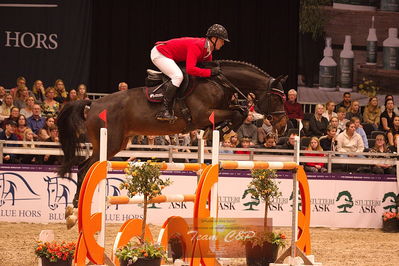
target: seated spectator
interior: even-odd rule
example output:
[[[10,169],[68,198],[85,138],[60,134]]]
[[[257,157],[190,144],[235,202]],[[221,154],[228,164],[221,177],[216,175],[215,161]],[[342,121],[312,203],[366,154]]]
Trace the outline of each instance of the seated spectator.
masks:
[[[87,86],[84,84],[80,84],[78,87],[77,92],[76,90],[77,94],[77,99],[80,100],[89,100],[87,93]]]
[[[275,135],[271,133],[271,134],[266,135],[265,140],[264,144],[263,142],[263,147],[261,148],[271,149],[275,149],[276,147],[276,137]]]
[[[335,103],[332,101],[328,101],[326,104],[326,109],[324,113],[323,112],[323,117],[324,117],[329,121],[332,119],[330,118],[337,117],[337,114],[334,112],[335,108]]]
[[[314,136],[319,137],[325,135],[328,124],[328,120],[324,117],[321,115],[323,115],[324,109],[323,105],[319,104],[316,105],[315,114],[310,119],[310,136]]]
[[[346,115],[346,119],[350,120],[353,117],[358,117],[362,123],[363,120],[363,117],[361,113],[361,109],[358,101],[352,101],[351,106],[347,112]]]
[[[27,87],[25,87],[21,89],[18,89],[16,93],[16,97],[14,100],[14,106],[18,107],[20,109],[24,108],[26,105],[26,101],[28,98],[29,97],[34,97],[32,92],[29,91]]]
[[[387,135],[389,145],[392,146],[396,145],[396,141],[395,141],[397,136],[399,136],[399,116],[395,116],[393,121],[393,125],[388,132]]]
[[[55,82],[54,87],[54,100],[61,104],[67,99],[68,95],[67,91],[64,84],[63,80],[59,79],[58,78]],[[47,97],[46,94],[45,96]],[[47,94],[47,91],[46,92]]]
[[[31,142],[28,144],[23,144],[23,146],[32,150],[36,147],[34,143],[34,135],[31,129],[29,128],[27,128],[24,132],[22,141],[23,140],[25,142]],[[39,155],[29,154],[24,154],[20,156],[21,162],[23,164],[34,164],[38,163],[38,157],[40,157]]]
[[[297,94],[296,90],[292,89],[288,91],[288,97],[287,101],[284,102],[284,108],[288,117],[292,124],[294,128],[299,128],[299,121],[304,119],[304,115],[302,107],[302,105],[297,102]]]
[[[324,163],[320,163],[308,162],[309,163],[305,163],[304,167],[305,171],[310,172],[327,172],[327,170]],[[308,151],[323,151],[322,147],[320,146],[319,139],[316,137],[312,137],[308,146],[306,149]],[[324,154],[320,153],[305,153],[305,156],[309,156],[324,157]]]
[[[4,101],[5,97],[7,93],[4,87],[2,86],[0,86],[0,105],[2,105]]]
[[[10,116],[3,121],[2,126],[3,130],[5,127],[5,125],[8,120],[12,120],[17,123],[18,122],[19,114],[20,116],[19,108],[18,108],[14,106],[13,106],[10,111]]]
[[[346,111],[348,111],[351,106],[351,96],[350,92],[345,92],[343,95],[343,101],[337,104],[335,108],[336,112],[338,112],[338,109],[341,107],[345,108]]]
[[[51,155],[44,155],[43,158],[43,163],[47,165],[53,165],[60,164],[61,156]],[[59,134],[57,126],[54,125],[49,128],[49,132],[50,132],[49,136],[46,141],[49,142],[59,142]],[[40,132],[43,139],[45,139],[46,138],[44,132],[46,131],[43,129],[41,129]],[[47,146],[50,148],[54,148],[54,146]]]
[[[11,95],[13,99],[15,99],[17,90],[26,87],[26,79],[22,76],[21,76],[17,78],[16,83],[17,86],[11,89],[10,90],[10,95]]]
[[[75,100],[79,99],[77,97],[77,91],[74,89],[73,89],[69,91],[69,96],[68,94],[67,102],[77,101]]]
[[[224,139],[222,143],[222,145],[219,152],[221,154],[233,154],[234,152],[235,151],[224,149],[225,148],[231,148],[231,144],[230,139]]]
[[[40,104],[42,104],[45,98],[45,88],[42,81],[40,80],[36,80],[33,85],[32,88],[32,92],[34,96],[35,100],[35,103]]]
[[[250,139],[250,146],[256,145],[257,141],[257,127],[252,123],[253,119],[253,114],[250,112],[247,117],[244,121],[244,122],[237,131],[239,141],[240,139],[240,142],[242,138],[245,138]]]
[[[45,118],[45,123],[43,127],[45,129],[46,129],[48,134],[50,135],[50,128],[55,126],[55,119],[51,116]]]
[[[346,129],[346,125],[349,120],[345,118],[346,114],[346,109],[344,107],[340,107],[337,112],[338,123],[337,130],[337,134],[339,134],[345,131]]]
[[[26,130],[29,129],[27,125],[27,121],[24,115],[19,115],[17,122],[17,128],[15,134],[17,135],[18,139],[19,140],[23,140],[25,133]]]
[[[16,141],[18,140],[17,136],[15,132],[17,125],[15,121],[13,120],[7,120],[5,123],[5,130],[1,132],[0,133],[0,140],[12,141]],[[14,154],[3,154],[3,162],[6,163],[19,163],[19,159],[18,155]],[[17,146],[17,144],[4,144],[8,147],[13,147]]]
[[[331,124],[331,126],[336,128],[337,130],[339,123],[338,117],[332,117],[330,121],[329,122],[329,127]],[[338,133],[337,134],[338,136]]]
[[[37,141],[42,142],[48,142],[50,141],[50,137],[46,129],[42,128],[41,128],[37,131],[36,135],[37,133]]]
[[[370,153],[391,153],[392,151],[388,148],[386,144],[385,137],[383,134],[378,134],[375,139],[375,146],[370,149]],[[392,165],[381,163],[383,164],[377,164],[371,167],[371,169],[372,173],[377,174],[396,174],[396,170],[394,166]],[[373,154],[369,157],[373,158],[386,158],[386,156],[378,156]]]
[[[356,157],[357,155],[354,153],[363,152],[364,148],[364,146],[362,138],[358,133],[356,133],[355,123],[350,121],[348,121],[346,126],[346,130],[338,135],[336,138],[337,142],[337,146],[336,148],[338,152],[344,152],[348,154],[345,154],[339,156],[346,157]],[[363,157],[364,156],[357,156],[359,157]]]
[[[352,117],[351,120],[355,125],[356,131],[362,138],[363,143],[365,148],[369,148],[367,136],[363,128],[361,127],[360,120],[358,117]]]
[[[320,140],[319,138],[320,145],[324,151],[335,151],[336,144],[337,128],[330,124],[327,128],[327,135],[325,136],[320,137]]]
[[[263,121],[262,126],[257,129],[258,141],[259,144],[263,144],[265,141],[266,136],[271,133],[272,133],[273,127],[270,122],[267,118],[264,118]]]
[[[34,133],[37,134],[38,134],[38,130],[43,128],[45,124],[45,118],[41,117],[41,109],[40,105],[36,104],[34,104],[32,111],[33,112],[32,116],[27,119],[27,123],[29,128],[31,128]]]
[[[291,133],[287,141],[287,142],[277,148],[281,149],[290,150],[294,150],[295,146],[295,137],[298,136],[298,133]]]
[[[128,84],[124,82],[120,82],[118,85],[118,90],[121,91],[128,90]]]
[[[388,99],[385,103],[385,111],[383,112],[382,113],[380,117],[380,130],[388,132],[393,126],[393,121],[395,116],[399,115],[394,112],[394,103],[392,99]]]
[[[238,136],[239,135],[235,134],[231,136],[230,139],[230,143],[232,148],[235,148],[239,146],[240,142],[238,138]]]
[[[55,117],[57,116],[60,109],[60,103],[54,99],[56,90],[55,89],[51,87],[50,87],[46,89],[46,92],[45,97],[46,97],[41,106],[42,108],[42,115],[45,117],[50,116]]]
[[[374,130],[378,130],[379,128],[381,111],[379,106],[378,105],[378,98],[376,97],[370,97],[367,105],[364,110],[363,117],[363,122],[366,123],[370,124],[373,126]]]
[[[384,100],[384,104],[388,99],[390,99],[394,102],[394,100],[393,95],[386,95]],[[397,106],[394,104],[394,106],[393,111],[397,114],[399,114],[399,110]],[[380,107],[381,111],[381,113],[385,111],[385,105],[384,105]]]
[[[248,138],[245,137],[241,139],[240,142],[239,146],[236,148],[250,148],[251,146],[251,140]],[[234,151],[235,154],[250,154],[250,151],[248,150],[237,150],[239,151]]]
[[[4,99],[4,101],[0,107],[0,121],[5,121],[3,120],[9,117],[11,112],[10,113],[12,106],[13,108],[13,97],[9,94],[7,94]]]
[[[33,96],[32,98],[31,96],[27,98],[26,101],[25,107],[20,110],[20,113],[26,117],[27,118],[29,118],[33,113],[33,105],[35,104],[35,100]]]

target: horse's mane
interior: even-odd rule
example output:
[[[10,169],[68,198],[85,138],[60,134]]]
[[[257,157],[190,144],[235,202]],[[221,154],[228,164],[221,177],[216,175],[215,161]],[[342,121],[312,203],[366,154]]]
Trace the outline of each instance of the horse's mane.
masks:
[[[246,66],[258,71],[259,72],[269,78],[271,77],[268,73],[256,66],[250,63],[242,61],[230,60],[216,60],[216,62],[217,62],[224,65],[241,65]]]

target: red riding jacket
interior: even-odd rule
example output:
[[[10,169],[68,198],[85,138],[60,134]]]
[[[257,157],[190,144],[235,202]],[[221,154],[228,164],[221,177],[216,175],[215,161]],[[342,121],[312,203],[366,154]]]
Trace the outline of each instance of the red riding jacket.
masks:
[[[204,69],[196,67],[197,62],[212,61],[212,55],[210,52],[208,55],[208,50],[206,46],[206,38],[202,38],[182,37],[165,41],[161,41],[156,43],[157,50],[162,54],[167,57],[177,62],[186,62],[186,70],[189,75],[197,76],[202,77],[211,77],[211,69]]]

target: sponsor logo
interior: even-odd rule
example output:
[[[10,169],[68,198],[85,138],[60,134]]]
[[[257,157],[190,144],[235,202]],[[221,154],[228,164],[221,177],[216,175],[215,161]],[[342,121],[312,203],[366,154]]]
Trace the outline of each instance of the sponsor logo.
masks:
[[[39,200],[40,196],[35,192],[33,190],[24,177],[16,173],[9,172],[5,172],[0,174],[0,207],[7,205],[15,205],[17,201],[25,200]]]
[[[337,204],[340,204],[336,207],[341,210],[337,213],[352,213],[347,209],[351,209],[354,205],[353,199],[351,193],[348,191],[340,191],[338,195],[336,200]]]
[[[43,49],[52,50],[57,49],[58,45],[58,35],[54,33],[51,34],[27,32],[5,31],[5,47],[10,47],[19,48],[21,47],[29,49],[30,48]]]
[[[397,195],[393,192],[386,192],[383,197],[382,202],[386,202],[387,205],[386,205],[382,208],[388,212],[396,212],[396,202],[399,198],[399,194]]]
[[[331,212],[332,208],[334,205],[335,204],[335,200],[332,198],[313,198],[312,200],[311,198],[312,212]]]
[[[260,200],[259,198],[254,196],[250,194],[250,189],[246,189],[243,194],[242,197],[242,199],[246,199],[249,195],[249,201],[248,201],[242,204],[248,208],[244,209],[245,210],[254,211],[259,209],[256,209],[252,206],[258,206],[260,204]]]
[[[64,203],[66,208],[67,205],[72,203],[72,200],[70,200],[70,186],[72,185],[77,186],[77,183],[73,179],[56,177],[51,177],[47,176],[47,177],[42,179],[47,183],[47,185],[48,207],[52,210],[54,210],[58,208],[59,204]]]
[[[240,203],[240,197],[228,196],[220,196],[218,197],[219,205],[219,210],[236,210],[236,205],[234,204]]]
[[[298,190],[298,196],[297,205],[298,203],[297,207],[297,211],[301,211],[302,209],[302,201],[301,197],[300,190]],[[290,208],[291,206],[291,210],[292,212],[293,205],[292,200],[293,202],[293,191],[292,191],[290,196],[289,199],[291,201]]]

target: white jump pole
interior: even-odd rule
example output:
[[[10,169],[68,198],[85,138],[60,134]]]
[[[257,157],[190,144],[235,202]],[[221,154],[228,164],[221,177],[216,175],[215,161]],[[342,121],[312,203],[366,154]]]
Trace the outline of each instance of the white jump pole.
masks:
[[[219,146],[220,134],[218,130],[213,130],[212,147],[212,165],[218,165],[219,163]],[[211,194],[211,200],[210,213],[211,217],[215,218],[217,217],[218,209],[218,183],[220,182],[216,182],[212,187]]]
[[[292,222],[292,228],[291,253],[291,257],[293,263],[297,254],[296,253],[296,244],[298,236],[298,186],[297,175],[296,171],[293,175],[293,195]],[[299,166],[300,146],[300,136],[295,136],[294,158],[294,160]]]
[[[98,244],[103,247],[105,248],[105,235],[106,213],[106,181],[105,179],[100,181],[98,191],[98,212],[102,213],[101,218],[101,230],[98,236]],[[105,128],[101,128],[100,131],[100,154],[99,161],[106,161],[107,159],[107,129]]]
[[[200,130],[198,137],[198,163],[204,164],[204,154],[205,140],[203,139],[204,131],[205,130]]]

